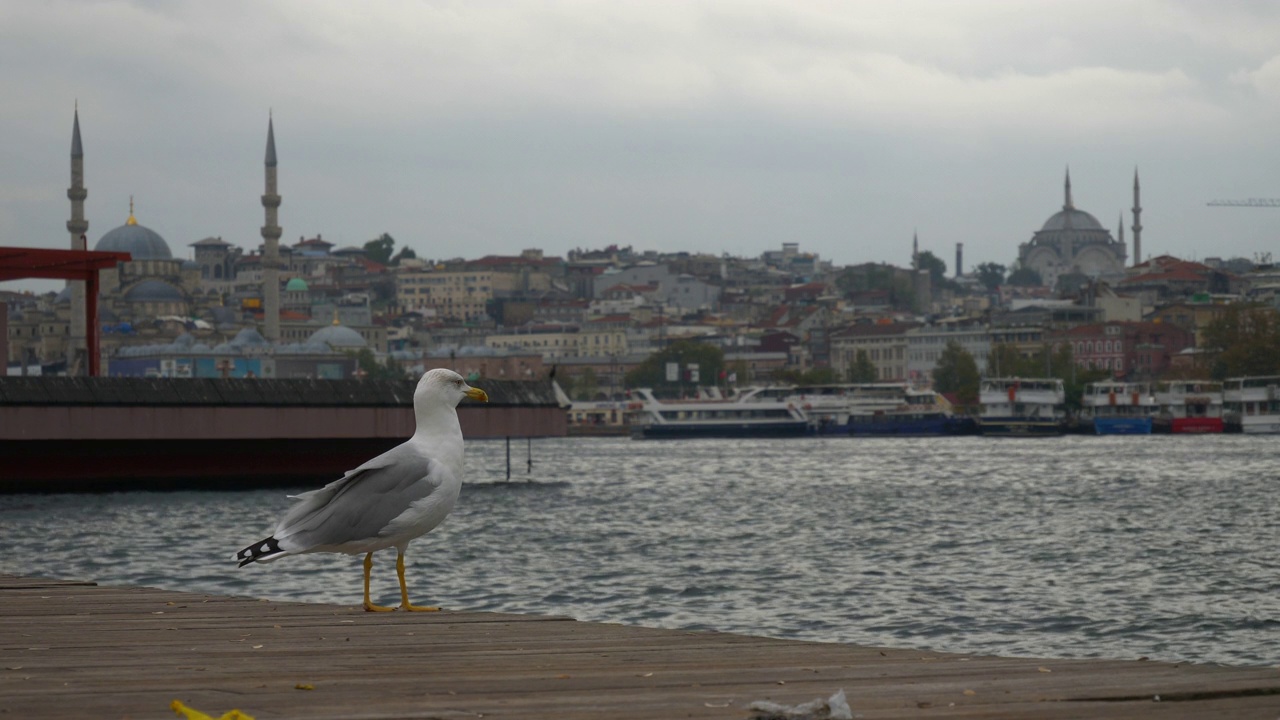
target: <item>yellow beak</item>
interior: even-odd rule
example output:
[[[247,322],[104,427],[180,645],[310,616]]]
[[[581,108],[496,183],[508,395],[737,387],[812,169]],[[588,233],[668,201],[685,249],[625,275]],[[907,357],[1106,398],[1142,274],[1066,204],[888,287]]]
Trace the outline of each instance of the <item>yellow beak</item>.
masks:
[[[469,387],[465,394],[470,399],[482,402],[488,402],[488,395],[481,389],[473,387]]]

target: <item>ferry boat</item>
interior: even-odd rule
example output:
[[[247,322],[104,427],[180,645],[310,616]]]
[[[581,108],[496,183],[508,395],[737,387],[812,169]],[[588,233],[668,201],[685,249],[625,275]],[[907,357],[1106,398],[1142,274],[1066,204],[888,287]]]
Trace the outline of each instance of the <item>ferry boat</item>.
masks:
[[[799,406],[785,399],[756,397],[762,389],[751,389],[731,399],[707,397],[669,401],[659,401],[648,388],[634,389],[627,417],[633,439],[722,438],[777,438],[806,436],[810,431],[810,419]]]
[[[1186,434],[1223,433],[1224,429],[1222,383],[1208,380],[1176,380],[1162,382],[1156,389],[1155,396],[1159,411],[1153,425],[1153,431]]]
[[[625,402],[607,400],[605,401],[574,401],[569,404],[567,415],[567,434],[571,436],[604,436],[625,435],[629,432],[626,423],[628,406]]]
[[[1056,378],[992,378],[981,381],[978,399],[982,410],[977,424],[982,435],[992,436],[1026,437],[1063,435],[1066,423],[1065,392],[1063,381]]]
[[[1225,382],[1223,392],[1224,420],[1235,429],[1247,434],[1280,433],[1280,376],[1251,376],[1247,377],[1228,378]]]
[[[1148,384],[1112,381],[1104,381],[1086,384],[1082,401],[1082,422],[1091,424],[1094,433],[1100,435],[1120,435],[1151,434],[1158,407]]]
[[[977,431],[973,418],[955,416],[949,402],[935,391],[914,389],[907,383],[846,383],[823,385],[764,388],[757,397],[782,398],[799,406],[809,418],[814,434],[829,436],[926,436],[971,434]]]

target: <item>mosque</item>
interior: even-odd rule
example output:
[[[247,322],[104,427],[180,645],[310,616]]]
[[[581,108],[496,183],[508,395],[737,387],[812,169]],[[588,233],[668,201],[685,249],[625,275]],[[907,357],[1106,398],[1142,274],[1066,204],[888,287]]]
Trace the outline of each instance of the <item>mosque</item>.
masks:
[[[195,260],[176,259],[164,237],[137,221],[132,197],[125,224],[105,232],[92,249],[130,253],[131,260],[101,271],[98,318],[105,375],[217,377],[350,377],[358,369],[354,354],[363,349],[385,349],[385,329],[373,327],[368,311],[345,307],[312,291],[302,277],[291,277],[285,289],[285,308],[281,310],[281,271],[311,270],[319,263],[351,263],[349,247],[344,255],[328,253],[329,242],[303,239],[294,249],[278,247],[281,230],[277,222],[276,160],[273,121],[269,119],[265,171],[263,253],[247,256],[219,237],[193,242]],[[82,374],[86,366],[83,283],[71,282],[49,303],[11,310],[9,321],[10,349],[25,366],[32,356],[45,364],[64,356],[68,375]],[[71,219],[67,223],[73,249],[86,249],[88,224],[84,216],[83,152],[77,108],[72,135]],[[365,326],[358,329],[342,324],[338,317],[355,314]],[[314,320],[316,309],[334,314],[332,322]],[[300,256],[297,265],[288,261],[295,255]]]
[[[1068,169],[1064,185],[1064,203],[1062,209],[1049,217],[1040,230],[1035,232],[1031,240],[1019,246],[1018,261],[1021,267],[1035,270],[1041,277],[1044,285],[1056,288],[1061,281],[1104,281],[1113,284],[1124,278],[1128,256],[1124,237],[1123,214],[1116,238],[1091,214],[1074,206],[1070,175]],[[1133,223],[1134,263],[1140,262],[1141,255],[1140,190],[1136,169],[1133,187]]]

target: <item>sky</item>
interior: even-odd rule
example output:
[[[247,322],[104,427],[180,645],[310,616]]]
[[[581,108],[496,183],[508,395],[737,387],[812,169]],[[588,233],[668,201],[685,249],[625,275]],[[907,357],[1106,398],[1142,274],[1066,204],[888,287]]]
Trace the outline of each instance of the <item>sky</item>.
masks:
[[[1069,166],[1075,204],[1116,233],[1122,217],[1129,243],[1134,169],[1140,173],[1144,256],[1249,257],[1278,250],[1280,208],[1209,207],[1207,201],[1280,195],[1280,3],[1236,0],[909,0],[539,1],[157,0],[0,0],[0,245],[69,248],[69,158],[73,113],[78,106],[84,150],[90,245],[127,219],[132,195],[137,221],[164,236],[177,257],[192,257],[190,243],[213,235],[250,250],[261,243],[264,148],[269,114],[274,119],[284,242],[319,235],[339,246],[360,245],[386,232],[424,258],[477,257],[540,248],[549,255],[605,246],[755,256],[791,241],[840,265],[868,261],[909,265],[912,235],[954,270],[955,244],[963,242],[965,271],[982,262],[1014,263],[1019,249],[1063,203],[1063,174]],[[61,282],[0,283],[3,289],[50,289]]]

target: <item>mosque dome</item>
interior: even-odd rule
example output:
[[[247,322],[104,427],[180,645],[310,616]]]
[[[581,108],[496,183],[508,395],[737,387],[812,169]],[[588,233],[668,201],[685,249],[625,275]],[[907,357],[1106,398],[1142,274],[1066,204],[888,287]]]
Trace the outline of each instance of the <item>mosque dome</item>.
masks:
[[[125,224],[109,231],[101,237],[94,249],[100,251],[126,252],[131,254],[133,260],[167,260],[172,259],[171,251],[165,240],[156,232],[139,224],[133,215],[131,206],[130,214]]]
[[[269,342],[254,328],[244,328],[238,332],[236,336],[230,341],[230,345],[237,347],[250,346],[265,346]]]
[[[309,287],[305,280],[299,277],[293,277],[287,283],[284,289],[288,292],[299,291],[308,291]]]
[[[335,323],[318,330],[310,336],[306,342],[307,345],[326,344],[334,350],[355,349],[367,347],[367,343],[357,331],[337,323],[335,317]]]
[[[180,290],[160,280],[149,279],[138,283],[129,289],[124,295],[125,302],[181,302],[186,301]]]
[[[1043,225],[1042,231],[1077,230],[1106,230],[1090,213],[1071,207],[1062,210],[1051,216]]]

